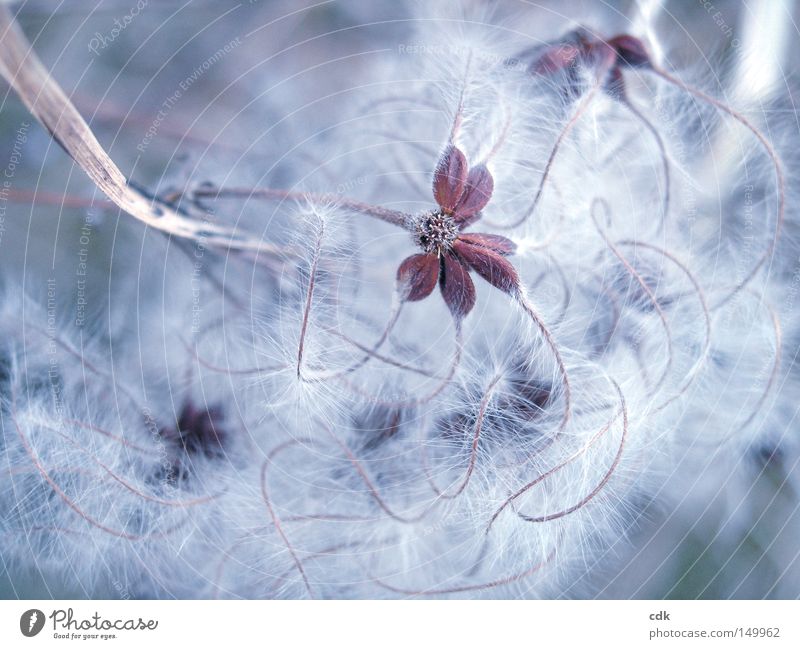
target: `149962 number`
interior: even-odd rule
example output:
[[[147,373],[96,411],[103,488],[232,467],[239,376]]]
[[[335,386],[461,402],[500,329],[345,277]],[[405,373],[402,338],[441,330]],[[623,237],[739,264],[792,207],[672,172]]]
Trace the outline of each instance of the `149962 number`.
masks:
[[[780,637],[780,629],[776,627],[752,627],[743,629],[742,634],[744,637],[761,638],[776,638]]]

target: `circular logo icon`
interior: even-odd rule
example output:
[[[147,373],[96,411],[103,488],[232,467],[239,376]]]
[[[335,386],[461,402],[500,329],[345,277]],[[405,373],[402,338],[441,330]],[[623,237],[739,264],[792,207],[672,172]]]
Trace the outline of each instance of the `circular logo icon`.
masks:
[[[31,637],[35,636],[43,629],[45,622],[45,615],[41,610],[35,609],[30,609],[22,614],[20,621],[20,629],[23,635],[27,637]]]

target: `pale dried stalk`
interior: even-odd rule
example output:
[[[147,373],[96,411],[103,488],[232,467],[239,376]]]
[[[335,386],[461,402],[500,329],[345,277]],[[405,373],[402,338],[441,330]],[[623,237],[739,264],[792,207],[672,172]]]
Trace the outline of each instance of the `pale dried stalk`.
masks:
[[[249,235],[237,233],[232,229],[191,218],[162,203],[157,203],[129,183],[125,176],[110,158],[70,100],[37,57],[31,45],[5,6],[0,6],[0,72],[29,110],[42,124],[59,144],[89,176],[99,189],[124,211],[151,227],[178,237],[204,241],[204,245],[239,250],[274,252],[274,248]]]

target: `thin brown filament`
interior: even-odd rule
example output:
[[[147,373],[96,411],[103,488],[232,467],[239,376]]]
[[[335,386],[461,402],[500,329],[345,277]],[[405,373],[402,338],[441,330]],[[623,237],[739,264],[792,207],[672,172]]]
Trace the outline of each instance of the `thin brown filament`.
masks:
[[[56,494],[68,507],[89,524],[113,536],[131,541],[136,541],[141,540],[145,536],[132,534],[127,532],[108,527],[85,512],[63,491],[40,461],[33,449],[29,444],[16,418],[15,407],[12,406],[11,418],[24,449],[41,476],[50,486]]]
[[[462,494],[468,485],[477,463],[478,451],[483,424],[487,409],[496,387],[502,377],[499,373],[492,380],[487,388],[479,406],[478,413],[473,429],[473,433],[467,469],[458,487],[451,493],[446,493],[438,489],[432,477],[428,472],[427,479],[432,488],[439,498],[446,500],[451,500],[456,498]],[[425,456],[425,448],[423,444],[422,450]],[[427,468],[427,462],[423,462],[424,466]]]
[[[309,555],[300,560],[304,563],[313,560],[317,560],[328,557],[334,556],[341,551],[353,548],[358,548],[361,543],[357,541],[353,541],[327,546],[321,550],[309,553]],[[289,574],[291,574],[291,570],[287,570],[277,577],[269,589],[271,591],[275,591],[279,583],[285,581]],[[389,540],[384,540],[377,546],[384,546],[388,544]]]
[[[667,347],[667,361],[653,391],[659,390],[667,378],[672,367],[674,355],[672,333],[663,310],[657,298],[644,279],[628,261],[613,242],[609,238],[599,221],[595,212],[597,206],[602,205],[606,215],[610,216],[610,207],[604,199],[597,197],[591,202],[590,215],[597,230],[609,249],[617,258],[631,277],[635,280],[647,297],[657,314],[664,330]]]
[[[145,410],[138,398],[134,395],[132,391],[116,380],[111,373],[101,369],[96,366],[83,354],[66,340],[56,334],[52,339],[68,353],[79,361],[83,367],[85,367],[99,377],[108,379],[114,387],[120,390],[131,402],[135,406],[141,411]],[[44,337],[50,338],[50,334],[38,326],[25,323],[28,328],[35,331]],[[109,432],[108,436],[112,436]]]
[[[257,542],[262,540],[258,537],[254,536],[239,539],[228,547],[224,552],[222,558],[219,562],[216,569],[214,587],[212,595],[212,599],[218,599],[222,590],[220,583],[224,574],[225,567],[229,561],[233,559],[232,553],[237,549],[249,542]],[[336,520],[360,522],[369,522],[375,519],[351,517],[343,517],[325,516],[321,515],[307,517],[299,516],[283,518],[282,523],[294,522],[306,520]],[[254,569],[252,566],[239,562],[242,567],[246,567],[251,573]],[[291,568],[283,573],[281,578],[285,580],[285,576],[296,568]],[[274,577],[274,575],[269,575],[261,570],[265,577]],[[300,559],[301,563],[305,562],[308,559]],[[313,556],[319,553],[312,553]]]
[[[516,221],[510,224],[502,226],[505,229],[512,229],[521,225],[534,215],[541,199],[545,185],[550,175],[557,154],[565,138],[572,130],[584,113],[594,98],[599,86],[594,84],[587,92],[579,103],[573,114],[561,130],[552,148],[545,166],[535,195],[532,203],[530,207],[524,215]]]
[[[275,528],[287,549],[297,569],[301,576],[309,597],[314,598],[314,592],[311,586],[302,563],[282,527],[281,522],[271,503],[267,487],[267,468],[270,461],[268,457],[262,465],[261,472],[261,489],[262,497]]]
[[[373,517],[355,516],[347,514],[341,514],[327,512],[323,513],[298,514],[281,519],[285,522],[323,521],[327,522],[369,522],[379,520]],[[316,441],[311,438],[293,438],[283,442],[271,450],[267,457],[271,464],[274,462],[278,455],[293,447],[300,445],[311,445]],[[327,425],[322,424],[323,427],[327,429]]]
[[[313,257],[309,271],[309,277],[306,298],[303,314],[297,354],[296,374],[298,379],[302,379],[302,364],[306,337],[309,321],[316,279],[317,269],[321,253],[322,242],[324,235],[324,221],[320,218],[318,235],[315,244]]]
[[[132,493],[147,501],[166,506],[183,508],[208,503],[220,497],[220,494],[216,495],[210,495],[184,501],[172,501],[159,498],[145,493],[131,484],[121,476],[115,472],[106,464],[93,454],[84,446],[70,436],[49,425],[42,425],[42,427],[55,433],[61,437],[74,447],[82,451],[113,480]]]
[[[219,599],[222,590],[221,583],[224,574],[224,570],[228,561],[232,559],[232,553],[247,542],[252,542],[260,540],[258,537],[244,537],[236,541],[225,549],[222,557],[218,563],[215,574],[211,599]],[[251,573],[253,569],[252,566],[246,566]]]
[[[574,506],[555,515],[545,517],[541,522],[564,516],[571,513],[591,500],[606,483],[615,470],[621,456],[627,432],[627,410],[622,392],[618,385],[613,379],[609,378],[618,393],[621,405],[617,413],[610,419],[608,423],[598,430],[587,443],[563,461],[530,481],[507,498],[492,516],[484,532],[488,534],[500,514],[517,499],[526,493],[535,486],[560,470],[584,454],[609,431],[614,422],[621,414],[623,418],[623,429],[619,449],[609,471],[600,483],[599,487],[594,489],[588,496],[580,501],[579,506]]]
[[[759,270],[773,254],[784,222],[785,206],[785,178],[782,164],[778,155],[773,146],[765,136],[746,117],[723,102],[679,79],[665,69],[653,65],[652,70],[655,75],[696,97],[702,101],[725,113],[740,123],[754,135],[764,149],[770,159],[774,168],[776,182],[777,202],[775,233],[767,249],[759,260],[746,277],[719,303],[712,308],[717,309],[726,303],[744,287],[752,281]]]
[[[480,164],[487,164],[499,151],[505,143],[512,123],[511,113],[505,100],[500,96],[498,96],[504,117],[502,129],[497,139],[490,150],[482,160]]]
[[[735,427],[738,429],[744,429],[751,424],[760,411],[767,399],[778,376],[780,366],[781,356],[780,351],[783,344],[783,336],[782,329],[778,315],[772,307],[762,301],[760,296],[754,291],[748,287],[742,289],[749,293],[759,301],[759,305],[763,307],[769,315],[772,327],[775,347],[775,353],[771,365],[770,375],[760,396],[752,410],[745,421]],[[695,446],[706,446],[712,448],[718,448],[724,445],[724,442],[709,444],[702,444],[699,442],[695,442]]]
[[[426,96],[420,97],[412,97],[408,95],[394,94],[389,94],[385,96],[373,99],[366,103],[360,105],[359,110],[359,114],[368,114],[374,109],[385,104],[406,104],[414,106],[423,105],[428,107],[441,113],[440,104],[431,99]],[[430,86],[433,83],[428,82]]]
[[[226,549],[216,568],[213,595],[213,599],[218,599],[222,589],[220,585],[227,562],[233,558],[232,553],[237,549],[246,543],[261,540],[257,537],[245,537],[237,540]],[[272,462],[281,453],[294,446],[302,444],[309,444],[314,441],[309,438],[293,438],[280,444],[269,452],[267,456],[267,461]],[[283,521],[286,522],[302,517],[289,517]],[[257,528],[254,532],[262,530],[266,531],[270,528],[262,527],[264,528]],[[271,527],[275,527],[274,519]],[[247,567],[252,570],[251,566]]]
[[[460,364],[463,353],[463,333],[460,321],[455,321],[455,347],[452,359],[446,375],[440,381],[430,392],[420,397],[395,400],[380,398],[368,393],[340,376],[338,380],[343,383],[356,394],[373,404],[401,408],[413,408],[427,404],[440,394],[451,382]]]
[[[582,508],[598,495],[608,483],[618,467],[622,457],[628,433],[628,418],[627,409],[624,397],[621,390],[615,381],[614,383],[621,401],[621,408],[623,420],[623,425],[620,438],[620,443],[612,463],[600,482],[595,487],[592,491],[577,503],[565,509],[555,513],[538,516],[530,516],[517,512],[518,516],[527,522],[537,523],[550,521],[558,519],[568,515]]]
[[[256,374],[260,375],[269,374],[273,374],[287,369],[291,366],[287,364],[276,366],[233,369],[213,364],[200,356],[195,346],[184,339],[182,339],[183,344],[188,352],[191,353],[195,361],[200,365],[211,371],[228,375],[247,375]]]
[[[37,205],[42,205],[66,208],[79,209],[90,209],[94,208],[105,209],[109,209],[113,207],[113,202],[103,196],[88,199],[77,196],[42,190],[30,191],[32,190],[8,189],[7,199],[19,203]]]
[[[100,434],[108,438],[118,442],[125,447],[136,451],[153,459],[160,459],[159,454],[151,449],[145,448],[127,440],[122,436],[117,435],[106,429],[86,422],[70,418],[66,418],[62,420],[65,424],[74,425]]]
[[[464,98],[468,81],[472,58],[472,51],[470,50],[467,55],[467,57],[463,79],[461,86],[457,107],[454,116],[450,134],[449,137],[449,143],[454,144],[460,130],[462,124],[463,114]]]
[[[218,189],[198,189],[193,191],[193,196],[197,198],[210,198],[221,199],[228,198],[269,200],[283,202],[288,200],[305,201],[320,205],[327,205],[370,216],[408,230],[413,229],[410,224],[411,216],[406,213],[345,198],[336,194],[324,194],[261,188],[222,188]]]
[[[652,135],[655,142],[659,150],[662,163],[662,169],[664,185],[664,192],[662,204],[661,223],[663,225],[668,215],[670,204],[670,167],[663,138],[656,127],[632,101],[625,93],[619,100],[640,122]]]
[[[372,348],[367,348],[334,329],[330,332],[337,335],[364,352],[364,356],[344,369],[318,373],[311,377],[304,377],[305,381],[312,382],[337,378],[355,372],[368,363],[370,359],[375,358],[384,362],[406,369],[406,367],[398,362],[386,357],[379,356],[377,352],[383,345],[391,334],[401,314],[404,301],[399,298],[398,290],[395,290],[392,309],[389,319],[377,341],[373,344]]]
[[[365,365],[367,361],[371,358],[386,364],[429,378],[436,379],[440,378],[432,372],[418,367],[413,366],[385,355],[379,353],[378,349],[383,343],[381,339],[370,348],[357,341],[338,330],[329,328],[328,332],[340,338],[349,344],[363,352],[365,356],[361,361],[347,369],[323,376],[326,378],[330,378],[334,376],[339,376],[356,371]],[[386,329],[382,335],[390,333],[390,330],[395,326],[393,322],[390,327],[388,324]]]
[[[621,311],[617,294],[607,287],[602,286],[602,281],[600,281],[601,285],[595,292],[587,286],[580,287],[582,291],[592,299],[592,293],[594,293],[594,298],[601,296],[607,300],[611,306],[612,314],[611,322],[608,327],[608,332],[603,341],[594,347],[594,353],[601,354],[607,350],[616,332],[621,316]],[[598,278],[597,273],[594,278]],[[592,313],[594,313],[594,307]]]
[[[637,241],[624,240],[617,243],[621,246],[641,247],[650,249],[657,252],[674,263],[686,276],[694,287],[696,296],[701,306],[704,323],[704,343],[700,358],[695,365],[697,367],[708,355],[711,345],[711,317],[705,294],[695,276],[684,263],[679,260],[670,252],[655,245]],[[693,369],[686,377],[683,384],[675,394],[657,406],[652,412],[657,413],[684,394],[696,378],[697,374]]]
[[[432,505],[427,507],[417,516],[409,517],[398,514],[388,505],[358,459],[349,447],[336,434],[329,426],[324,425],[324,427],[335,442],[343,452],[358,474],[372,498],[383,512],[392,519],[403,524],[411,524],[416,523],[424,519],[431,510]]]
[[[526,296],[523,288],[519,287],[514,296],[516,301],[522,309],[534,323],[544,339],[554,358],[559,375],[560,374],[563,391],[564,407],[564,412],[556,434],[552,439],[554,441],[557,436],[564,431],[570,419],[572,404],[571,387],[567,370],[560,351],[551,333]]]
[[[561,304],[561,309],[555,320],[555,324],[560,324],[565,320],[568,309],[571,302],[572,293],[569,286],[569,282],[565,273],[562,264],[549,252],[544,254],[546,254],[557,274],[562,287],[563,293]],[[544,276],[540,276],[533,285],[535,287],[546,275],[548,271],[545,271]]]
[[[536,243],[525,245],[525,251],[529,252],[547,249],[562,233],[566,214],[564,197],[558,183],[555,178],[550,178],[550,186],[557,197],[558,207],[558,216],[556,222],[541,240]],[[488,226],[496,229],[505,230],[510,229],[515,226],[497,222],[484,218],[483,223]],[[529,169],[530,165],[519,165]]]

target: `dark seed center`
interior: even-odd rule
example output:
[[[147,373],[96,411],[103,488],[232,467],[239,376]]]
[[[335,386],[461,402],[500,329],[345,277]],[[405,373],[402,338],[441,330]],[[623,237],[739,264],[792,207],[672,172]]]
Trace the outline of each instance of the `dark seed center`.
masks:
[[[450,250],[454,241],[458,236],[458,225],[453,217],[440,211],[423,214],[416,222],[416,236],[418,244],[425,252],[438,254]]]

